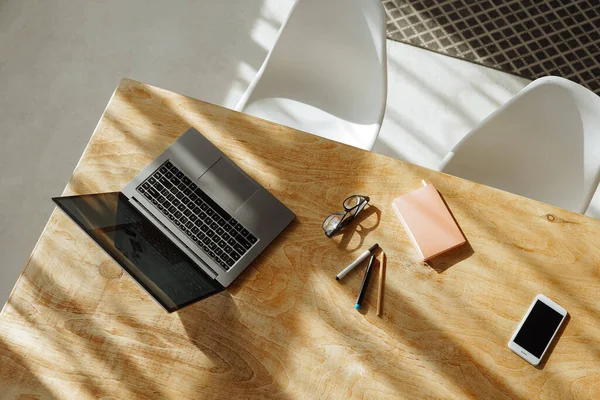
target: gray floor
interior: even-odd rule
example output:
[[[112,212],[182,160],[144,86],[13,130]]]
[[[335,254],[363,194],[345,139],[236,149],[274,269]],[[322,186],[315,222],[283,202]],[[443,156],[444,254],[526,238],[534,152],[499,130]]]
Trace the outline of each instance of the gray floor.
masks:
[[[60,195],[117,83],[123,77],[132,78],[211,102],[230,106],[238,99],[228,99],[232,86],[245,86],[249,83],[240,78],[240,64],[257,71],[263,60],[279,26],[292,4],[292,0],[267,2],[259,0],[145,1],[0,0],[0,181],[0,308],[5,301],[52,211],[51,196]]]

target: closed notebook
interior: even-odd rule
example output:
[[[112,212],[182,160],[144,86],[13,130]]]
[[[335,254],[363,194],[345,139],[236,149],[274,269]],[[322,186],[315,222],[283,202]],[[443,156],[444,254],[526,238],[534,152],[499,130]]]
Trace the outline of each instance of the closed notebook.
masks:
[[[434,186],[429,184],[394,200],[392,206],[416,248],[424,260],[428,260],[436,256],[465,243],[466,240],[453,218],[440,195]]]

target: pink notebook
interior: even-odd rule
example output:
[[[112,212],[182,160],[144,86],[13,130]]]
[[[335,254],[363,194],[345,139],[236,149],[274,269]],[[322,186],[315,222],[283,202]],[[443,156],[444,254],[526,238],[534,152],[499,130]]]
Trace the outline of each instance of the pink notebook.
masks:
[[[392,206],[416,248],[424,260],[428,260],[438,255],[465,243],[466,240],[453,218],[440,195],[434,186],[423,182],[426,186],[397,198],[393,201]]]

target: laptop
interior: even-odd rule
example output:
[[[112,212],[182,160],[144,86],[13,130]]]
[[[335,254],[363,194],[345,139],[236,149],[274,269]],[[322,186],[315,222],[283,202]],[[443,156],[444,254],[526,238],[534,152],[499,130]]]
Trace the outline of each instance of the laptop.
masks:
[[[119,192],[71,196],[52,198],[55,203],[126,271],[169,313],[221,291],[232,283],[250,264],[295,218],[295,214],[241,169],[198,131],[191,127]]]

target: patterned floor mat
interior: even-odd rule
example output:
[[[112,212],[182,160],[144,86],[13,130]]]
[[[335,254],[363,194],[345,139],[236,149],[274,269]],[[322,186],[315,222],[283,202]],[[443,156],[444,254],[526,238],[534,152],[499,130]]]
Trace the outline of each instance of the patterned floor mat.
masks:
[[[581,84],[600,95],[600,0],[382,0],[387,13],[387,34],[388,38],[532,79],[548,75],[561,76]]]

